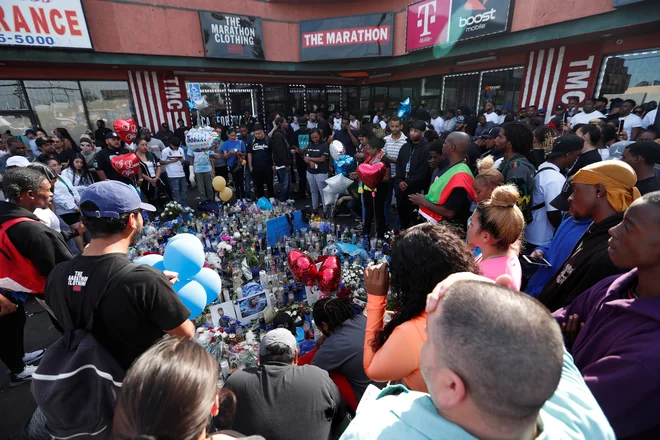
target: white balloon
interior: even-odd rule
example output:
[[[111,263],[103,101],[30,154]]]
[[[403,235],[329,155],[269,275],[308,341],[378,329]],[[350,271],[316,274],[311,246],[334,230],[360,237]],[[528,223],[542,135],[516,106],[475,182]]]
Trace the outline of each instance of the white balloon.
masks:
[[[336,161],[339,160],[339,156],[342,155],[346,154],[344,145],[339,141],[335,140],[330,144],[329,148],[331,157]]]
[[[324,205],[331,205],[335,204],[338,199],[339,195],[335,192],[328,186],[326,186],[323,190],[323,199]]]
[[[338,174],[330,178],[325,181],[330,189],[330,190],[339,195],[344,193],[349,186],[354,182],[342,174]]]

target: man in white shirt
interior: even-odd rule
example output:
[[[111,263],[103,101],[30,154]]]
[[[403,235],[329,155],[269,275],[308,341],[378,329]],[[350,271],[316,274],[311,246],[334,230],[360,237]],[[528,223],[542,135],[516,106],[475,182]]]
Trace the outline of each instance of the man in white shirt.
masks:
[[[389,120],[390,120],[389,116],[386,114],[385,113],[382,117],[382,118],[379,123],[380,127],[382,130],[386,130],[389,124]]]
[[[583,139],[575,135],[564,135],[555,139],[552,150],[546,156],[547,161],[540,165],[534,179],[534,187],[532,195],[532,209],[533,221],[527,225],[525,236],[530,250],[548,244],[552,238],[556,229],[562,221],[562,213],[550,204],[562,191],[566,179],[559,170],[571,167],[580,155],[584,143]]]
[[[338,111],[335,113],[335,117],[333,119],[333,130],[336,131],[341,130],[342,116],[340,112]]]
[[[553,118],[560,117],[565,120],[565,106],[562,104],[558,104],[555,106],[555,110],[554,114],[550,114],[550,112],[546,115],[545,122],[546,126]]]
[[[300,127],[298,123],[298,116],[293,116],[292,118],[292,122],[289,124],[293,132],[297,131],[301,128]],[[247,146],[248,143],[249,142],[245,142]]]
[[[187,184],[183,167],[184,157],[184,152],[180,145],[179,139],[172,136],[169,140],[169,147],[165,148],[160,155],[161,163],[165,168],[167,175],[167,179],[171,189],[173,200],[177,202],[183,206],[187,206]]]
[[[445,132],[453,132],[456,127],[456,114],[454,109],[449,109],[445,110],[445,120],[443,124],[442,131]]]
[[[378,110],[372,121],[373,124],[376,125],[379,123],[382,117],[382,111]]]
[[[506,103],[501,106],[500,112],[501,110],[501,114],[498,118],[498,122],[495,123],[495,125],[502,125],[505,121],[506,116],[508,115],[511,110],[511,106],[507,103]]]
[[[445,122],[443,118],[439,116],[438,111],[434,109],[433,108],[430,112],[431,120],[431,124],[438,135],[441,135],[443,131],[443,126],[444,122]]]
[[[571,125],[574,126],[578,124],[588,124],[591,120],[596,119],[602,119],[606,116],[600,112],[596,110],[594,106],[595,102],[592,98],[587,98],[583,104],[583,111],[573,116],[571,120]]]
[[[318,127],[318,125],[315,113],[310,113],[309,116],[307,127],[310,130]]]
[[[625,99],[619,111],[619,121],[623,121],[623,129],[626,133],[629,141],[634,141],[642,128],[642,119],[638,116],[632,113],[632,111],[636,106],[636,102],[631,99]]]
[[[485,105],[485,111],[484,115],[486,118],[486,123],[491,122],[495,125],[499,124],[499,117],[495,111],[494,106],[492,101],[487,101]]]
[[[654,125],[656,117],[658,111],[657,108],[653,110],[648,112],[645,116],[642,122],[642,126],[644,129],[648,129],[649,127]]]
[[[390,163],[392,177],[389,182],[385,203],[385,214],[386,224],[389,229],[391,227],[390,214],[393,194],[394,192],[398,193],[399,189],[395,183],[396,165],[400,149],[407,143],[407,137],[402,133],[403,125],[401,119],[397,116],[392,116],[389,123],[391,134],[384,138],[385,143],[383,150],[385,157]]]

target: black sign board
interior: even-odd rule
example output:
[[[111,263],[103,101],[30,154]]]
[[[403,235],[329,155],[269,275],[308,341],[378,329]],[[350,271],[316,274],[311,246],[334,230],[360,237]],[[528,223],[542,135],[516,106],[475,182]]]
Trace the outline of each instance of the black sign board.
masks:
[[[205,49],[205,56],[215,58],[264,59],[262,20],[258,17],[245,16],[211,12],[200,12],[200,18],[202,30],[202,36]]]
[[[381,13],[379,14],[363,15],[304,21],[300,22],[301,61],[340,59],[391,56],[393,41],[393,13]]]

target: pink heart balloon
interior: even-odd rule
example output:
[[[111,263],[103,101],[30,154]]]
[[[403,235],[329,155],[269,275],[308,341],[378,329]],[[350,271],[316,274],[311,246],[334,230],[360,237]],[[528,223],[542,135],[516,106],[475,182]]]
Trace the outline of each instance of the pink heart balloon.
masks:
[[[137,136],[137,130],[138,132],[137,123],[133,119],[130,118],[126,119],[118,119],[113,122],[114,130],[122,140],[128,144],[133,143]]]
[[[372,189],[375,189],[377,185],[381,183],[386,173],[387,169],[384,163],[380,162],[373,164],[368,164],[364,163],[358,166],[357,173],[361,181],[368,187]]]
[[[125,177],[129,179],[134,179],[138,171],[139,167],[139,160],[137,156],[133,153],[119,155],[111,157],[111,164],[114,169],[120,174]]]
[[[297,250],[293,250],[288,253],[287,259],[289,268],[295,280],[302,283],[307,286],[312,286],[316,280],[318,273],[316,266],[312,259],[306,254]]]
[[[341,280],[341,264],[338,256],[333,255],[331,256],[326,256],[318,272],[318,287],[320,291],[326,295],[329,295],[335,292],[339,287]]]

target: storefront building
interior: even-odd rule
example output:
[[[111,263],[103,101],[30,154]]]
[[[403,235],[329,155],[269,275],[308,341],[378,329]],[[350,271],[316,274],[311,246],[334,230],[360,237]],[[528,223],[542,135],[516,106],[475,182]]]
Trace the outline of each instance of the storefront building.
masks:
[[[407,96],[415,106],[425,102],[427,109],[482,108],[487,99],[499,107],[507,103],[516,111],[531,104],[547,110],[575,95],[582,100],[590,96],[633,98],[639,104],[660,99],[660,3],[652,0],[596,0],[580,5],[553,0],[422,0],[409,4],[408,0],[337,1],[332,9],[317,1],[277,0],[191,0],[183,4],[174,0],[60,0],[40,1],[6,0],[0,3],[0,132],[19,133],[32,126],[67,128],[75,137],[96,126],[96,120],[103,119],[111,126],[114,120],[130,117],[155,131],[163,121],[175,128],[177,120],[228,124],[246,111],[263,121],[276,112],[287,115],[321,111],[327,114],[347,111],[359,117],[372,115],[378,109],[393,113]],[[541,10],[556,10],[557,14],[537,14]]]

